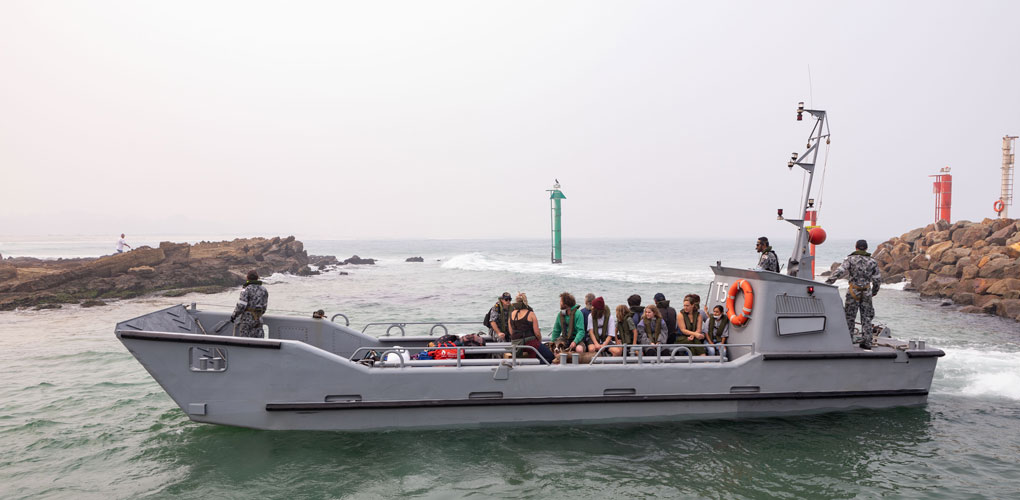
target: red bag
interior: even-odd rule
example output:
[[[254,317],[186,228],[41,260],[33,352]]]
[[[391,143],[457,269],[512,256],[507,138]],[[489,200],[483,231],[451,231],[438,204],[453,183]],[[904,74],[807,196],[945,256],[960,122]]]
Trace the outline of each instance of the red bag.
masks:
[[[436,349],[429,351],[430,356],[434,359],[438,360],[455,359],[458,357],[458,351],[455,344],[447,341],[439,343],[437,347],[442,347],[448,349]],[[461,357],[464,355],[460,352]]]

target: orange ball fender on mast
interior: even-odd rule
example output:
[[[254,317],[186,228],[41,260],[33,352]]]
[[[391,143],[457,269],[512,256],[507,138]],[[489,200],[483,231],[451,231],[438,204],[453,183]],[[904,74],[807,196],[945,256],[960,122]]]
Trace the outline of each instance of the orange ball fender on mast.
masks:
[[[730,323],[736,326],[741,326],[749,320],[753,307],[753,303],[754,299],[752,286],[748,281],[741,279],[732,284],[728,291],[726,303],[726,312]],[[737,315],[735,312],[735,301],[738,291],[743,293],[744,297],[744,302],[741,314]]]

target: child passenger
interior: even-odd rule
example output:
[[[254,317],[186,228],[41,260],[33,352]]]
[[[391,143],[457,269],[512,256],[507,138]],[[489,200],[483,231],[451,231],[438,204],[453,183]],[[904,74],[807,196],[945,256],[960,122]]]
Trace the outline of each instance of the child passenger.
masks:
[[[704,343],[707,345],[718,345],[727,343],[730,331],[728,319],[725,317],[722,305],[717,305],[713,308],[711,316],[705,320],[703,331],[705,335]],[[713,347],[706,347],[709,355],[716,355],[718,350]]]
[[[635,344],[638,337],[637,327],[633,319],[630,306],[622,304],[617,306],[615,313],[616,333],[615,342],[620,345],[631,345]],[[614,347],[609,349],[613,356],[622,356],[624,352],[624,347]]]
[[[656,305],[648,305],[645,309],[640,322],[637,326],[639,343],[645,345],[657,345],[666,343],[668,332],[666,323]],[[653,355],[657,352],[653,349],[646,349],[646,353]]]

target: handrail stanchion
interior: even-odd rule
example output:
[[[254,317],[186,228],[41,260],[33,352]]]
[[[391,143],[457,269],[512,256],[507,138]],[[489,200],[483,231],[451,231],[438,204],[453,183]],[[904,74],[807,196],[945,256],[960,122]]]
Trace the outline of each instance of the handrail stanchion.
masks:
[[[330,322],[335,322],[336,317],[343,317],[345,321],[345,326],[349,327],[350,326],[350,322],[349,318],[345,315],[341,313],[337,313],[332,316]]]

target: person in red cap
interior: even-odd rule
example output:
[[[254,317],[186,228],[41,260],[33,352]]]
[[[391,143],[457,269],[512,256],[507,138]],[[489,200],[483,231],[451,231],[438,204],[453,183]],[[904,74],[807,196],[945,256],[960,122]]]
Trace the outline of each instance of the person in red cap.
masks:
[[[592,302],[589,324],[590,328],[585,339],[589,352],[595,352],[607,345],[614,343],[615,337],[615,322],[610,309],[605,304],[603,297],[596,297]]]

